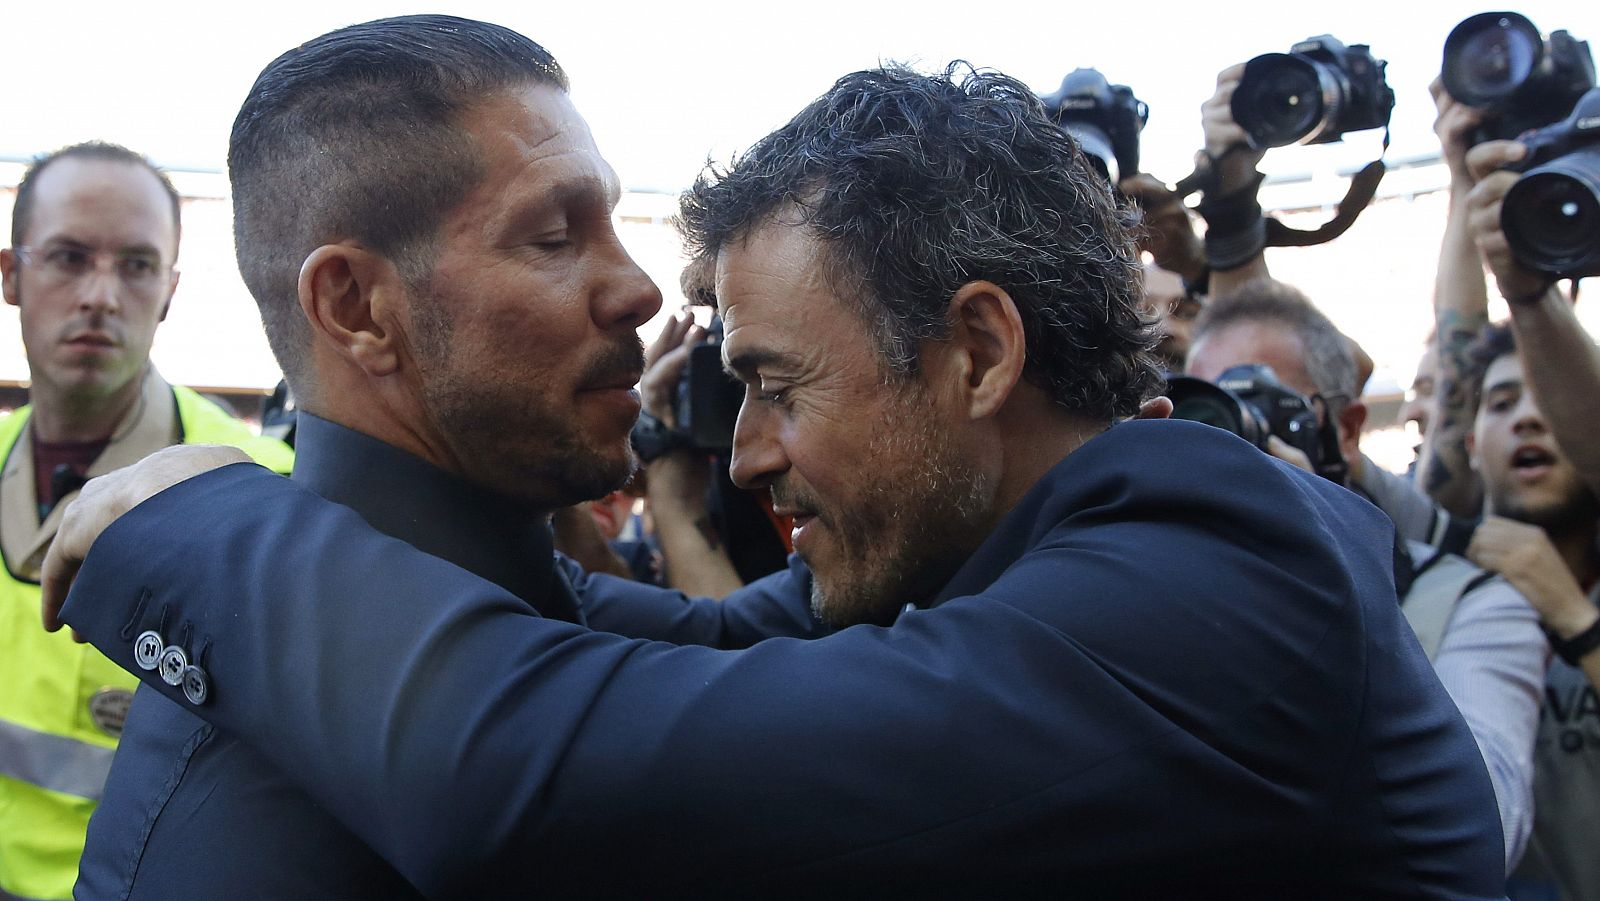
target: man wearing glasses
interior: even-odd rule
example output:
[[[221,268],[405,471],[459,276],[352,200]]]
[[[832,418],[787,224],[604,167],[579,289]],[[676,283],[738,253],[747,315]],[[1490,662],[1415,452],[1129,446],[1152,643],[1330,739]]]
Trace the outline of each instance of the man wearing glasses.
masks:
[[[99,800],[136,680],[94,650],[38,628],[38,570],[66,507],[86,479],[132,463],[163,447],[180,442],[239,445],[264,465],[286,473],[292,460],[287,446],[252,435],[241,422],[188,389],[168,385],[148,362],[152,341],[178,283],[179,197],[169,180],[143,157],[121,146],[95,142],[70,146],[34,161],[18,186],[11,224],[11,247],[0,251],[0,272],[6,304],[17,307],[31,379],[30,405],[0,420],[0,547],[6,569],[0,580],[0,806],[0,898],[69,898],[89,818]]]

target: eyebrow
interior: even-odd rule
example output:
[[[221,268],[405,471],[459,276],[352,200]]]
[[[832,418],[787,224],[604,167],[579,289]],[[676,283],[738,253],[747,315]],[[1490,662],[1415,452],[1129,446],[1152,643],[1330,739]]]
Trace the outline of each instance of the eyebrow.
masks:
[[[39,246],[47,248],[64,247],[76,250],[94,251],[100,249],[91,243],[66,236],[56,236],[46,240]],[[140,242],[111,249],[116,254],[145,254],[160,255],[160,249],[147,242]]]
[[[1485,389],[1485,393],[1491,393],[1508,390],[1520,390],[1523,385],[1523,380],[1519,379],[1507,379],[1495,383],[1489,386]]]
[[[741,380],[746,380],[748,376],[762,367],[790,363],[795,359],[793,355],[763,348],[739,350],[725,356],[724,369],[732,375]]]

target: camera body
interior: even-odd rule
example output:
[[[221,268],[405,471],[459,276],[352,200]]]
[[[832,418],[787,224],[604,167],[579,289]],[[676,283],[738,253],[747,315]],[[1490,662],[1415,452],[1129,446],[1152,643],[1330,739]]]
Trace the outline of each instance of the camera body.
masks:
[[[1530,20],[1513,12],[1491,12],[1472,16],[1458,24],[1446,39],[1441,70],[1444,87],[1456,101],[1485,111],[1488,115],[1471,140],[1475,144],[1490,140],[1509,140],[1567,117],[1580,97],[1596,85],[1596,71],[1587,41],[1577,40],[1564,30],[1554,31],[1546,39]]]
[[[1165,391],[1174,406],[1171,418],[1195,421],[1227,430],[1266,451],[1269,436],[1275,436],[1306,455],[1317,474],[1343,485],[1349,468],[1340,451],[1336,426],[1329,415],[1320,415],[1314,404],[1321,398],[1307,398],[1282,384],[1266,364],[1242,364],[1223,371],[1214,383],[1186,376],[1169,377]]]
[[[1091,163],[1113,186],[1139,171],[1139,135],[1148,119],[1148,106],[1136,98],[1131,88],[1124,85],[1111,85],[1099,70],[1080,68],[1068,74],[1057,91],[1041,98],[1046,110],[1062,129],[1072,136]]]
[[[688,362],[679,381],[674,400],[674,413],[678,431],[685,435],[689,448],[711,452],[728,452],[732,446],[734,429],[745,392],[742,384],[728,374],[722,363],[720,347],[723,331],[721,317],[713,317],[704,340],[690,349]]]
[[[1330,143],[1341,139],[1344,133],[1388,126],[1395,98],[1385,79],[1386,62],[1375,58],[1366,44],[1345,45],[1330,35],[1320,35],[1295,44],[1288,53],[1263,54],[1249,61],[1231,100],[1233,118],[1246,133],[1251,147],[1261,149],[1298,144]]]
[[[1519,139],[1528,149],[1526,157],[1506,167],[1524,173],[1502,200],[1501,227],[1513,252],[1524,265],[1552,276],[1575,278],[1600,275],[1600,86],[1585,93],[1564,120],[1522,135]]]

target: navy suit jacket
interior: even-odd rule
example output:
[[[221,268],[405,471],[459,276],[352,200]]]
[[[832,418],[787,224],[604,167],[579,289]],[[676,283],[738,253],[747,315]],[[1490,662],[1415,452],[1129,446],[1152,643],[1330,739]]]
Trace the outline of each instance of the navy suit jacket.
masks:
[[[246,898],[346,901],[421,897],[397,870],[278,768],[233,736],[218,731],[183,705],[142,686],[133,704],[102,802],[91,823],[74,895],[79,899]],[[807,610],[803,568],[753,586],[721,604],[605,577],[589,577],[564,557],[556,570],[547,523],[524,510],[368,436],[305,413],[301,414],[294,480],[315,493],[350,507],[375,529],[477,574],[548,615],[579,623],[591,615],[597,628],[626,629],[634,635],[742,647],[770,634],[818,635],[824,631]],[[206,666],[211,654],[204,637],[169,629],[167,639],[180,641]],[[282,572],[259,575],[272,585],[281,584]]]
[[[1399,614],[1392,582],[1392,528],[1379,512],[1347,491],[1278,463],[1224,432],[1182,421],[1120,423],[1066,457],[1014,508],[936,599],[886,628],[856,626],[815,642],[776,638],[737,652],[628,639],[541,617],[500,587],[370,530],[353,514],[249,465],[232,466],[167,490],[110,527],[90,553],[63,616],[105,652],[132,668],[131,637],[162,622],[204,638],[215,693],[194,712],[258,751],[432,898],[545,895],[824,895],[1480,899],[1501,897],[1503,857],[1492,787],[1472,739]]]

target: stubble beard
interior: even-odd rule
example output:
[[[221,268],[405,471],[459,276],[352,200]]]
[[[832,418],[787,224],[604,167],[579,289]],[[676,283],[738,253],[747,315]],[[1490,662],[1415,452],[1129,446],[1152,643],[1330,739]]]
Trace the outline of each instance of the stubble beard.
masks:
[[[1564,497],[1552,502],[1541,504],[1528,503],[1513,491],[1503,491],[1494,500],[1494,512],[1509,519],[1537,526],[1556,539],[1584,531],[1593,531],[1600,516],[1600,499],[1585,485],[1578,483]]]
[[[426,407],[465,470],[460,475],[480,486],[539,510],[551,510],[604,496],[624,485],[638,464],[625,433],[616,448],[602,448],[585,439],[574,421],[545,404],[538,386],[523,385],[491,373],[476,373],[455,363],[472,357],[454,352],[451,325],[443,312],[425,306],[420,312],[413,310],[415,329],[422,338],[418,343],[419,382]],[[643,354],[642,345],[615,348],[589,367],[595,369],[627,363]]]
[[[856,492],[848,509],[831,508],[814,502],[801,504],[817,511],[840,557],[830,574],[813,573],[811,605],[814,616],[831,627],[892,623],[906,605],[930,602],[986,536],[986,522],[994,501],[990,481],[958,456],[947,433],[937,427],[927,408],[908,398],[899,414],[885,419],[900,426],[875,438],[863,463],[877,474]]]

